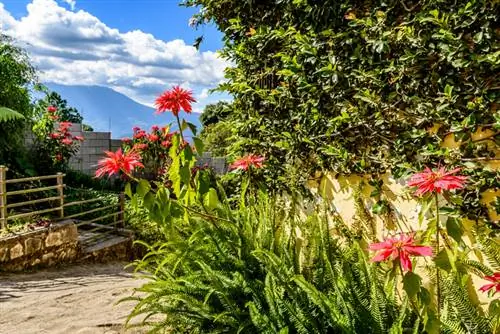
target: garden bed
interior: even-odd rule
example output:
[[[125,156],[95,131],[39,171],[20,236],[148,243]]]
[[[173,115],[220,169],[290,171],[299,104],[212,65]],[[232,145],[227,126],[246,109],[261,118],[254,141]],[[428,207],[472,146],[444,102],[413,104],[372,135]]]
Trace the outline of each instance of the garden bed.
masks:
[[[0,239],[0,271],[18,271],[33,267],[51,266],[56,264],[72,262],[77,259],[79,252],[79,247],[77,227],[71,219],[57,223],[53,223],[47,227],[38,228],[33,231],[7,236]]]

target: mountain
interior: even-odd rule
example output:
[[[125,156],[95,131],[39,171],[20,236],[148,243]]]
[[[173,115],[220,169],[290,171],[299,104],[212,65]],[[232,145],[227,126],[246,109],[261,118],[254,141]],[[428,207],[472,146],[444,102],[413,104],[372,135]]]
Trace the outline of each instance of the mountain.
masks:
[[[148,129],[155,124],[161,126],[172,124],[172,128],[176,128],[176,122],[175,118],[171,113],[155,114],[155,109],[134,101],[125,95],[106,87],[98,86],[64,85],[49,83],[45,85],[50,89],[58,93],[68,101],[68,105],[77,108],[83,117],[85,123],[91,125],[95,131],[111,131],[113,138],[118,138],[131,136],[133,127],[138,126],[142,128]],[[194,113],[190,114],[183,113],[182,118],[189,122],[194,124],[200,129],[199,114]]]

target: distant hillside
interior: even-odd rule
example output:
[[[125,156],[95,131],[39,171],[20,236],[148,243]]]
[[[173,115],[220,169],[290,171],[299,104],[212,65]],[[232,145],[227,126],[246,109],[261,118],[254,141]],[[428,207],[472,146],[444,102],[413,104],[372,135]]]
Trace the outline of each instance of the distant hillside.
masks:
[[[107,87],[97,86],[71,86],[49,83],[46,84],[48,88],[59,93],[62,97],[68,101],[69,105],[78,109],[84,118],[84,122],[92,126],[95,131],[107,131],[111,130],[113,138],[119,138],[131,135],[132,129],[135,126],[149,129],[152,125],[157,124],[161,126],[171,123],[175,127],[176,121],[172,114],[168,112],[157,116],[154,109],[136,102],[128,97]],[[183,118],[192,123],[200,127],[199,114],[194,113],[187,115],[183,113]]]

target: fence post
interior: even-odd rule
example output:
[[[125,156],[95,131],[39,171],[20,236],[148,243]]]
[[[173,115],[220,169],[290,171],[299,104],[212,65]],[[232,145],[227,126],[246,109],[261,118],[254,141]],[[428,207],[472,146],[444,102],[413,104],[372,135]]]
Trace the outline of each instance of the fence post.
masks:
[[[8,211],[7,210],[7,200],[6,177],[6,173],[8,170],[8,168],[4,166],[0,166],[0,229],[5,229],[7,226]]]
[[[59,200],[59,218],[64,218],[64,182],[63,180],[64,174],[60,172],[58,173],[57,174],[57,184],[58,188],[57,188]]]
[[[119,219],[121,222],[119,225],[120,228],[124,228],[125,226],[125,213],[124,215],[125,207],[125,195],[122,191],[119,195],[119,199],[120,211]]]

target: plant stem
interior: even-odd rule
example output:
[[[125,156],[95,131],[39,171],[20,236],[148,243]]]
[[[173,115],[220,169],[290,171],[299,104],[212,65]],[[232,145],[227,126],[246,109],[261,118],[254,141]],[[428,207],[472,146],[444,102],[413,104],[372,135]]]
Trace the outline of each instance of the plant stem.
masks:
[[[438,195],[439,194],[435,193],[435,197],[436,217],[435,216],[436,224],[436,256],[438,256],[440,251],[440,229],[439,208],[439,200]],[[440,274],[439,269],[436,264],[436,277],[437,299],[437,317],[440,322],[440,315],[441,295],[441,291]]]
[[[180,120],[178,114],[175,114],[180,134],[182,141],[181,146],[184,142],[184,139],[181,125]]]

